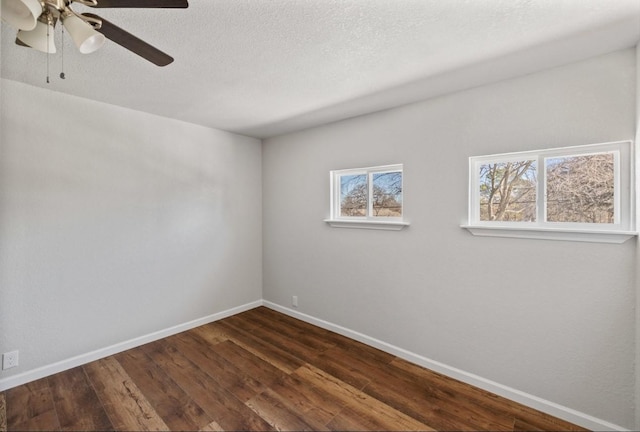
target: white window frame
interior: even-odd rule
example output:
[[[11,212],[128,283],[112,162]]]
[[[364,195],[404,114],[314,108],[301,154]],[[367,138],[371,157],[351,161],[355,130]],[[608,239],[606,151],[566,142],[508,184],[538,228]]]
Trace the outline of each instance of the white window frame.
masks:
[[[373,176],[378,173],[393,172],[398,172],[402,173],[403,188],[402,201],[404,201],[404,179],[403,164],[388,165],[353,169],[334,170],[330,172],[330,218],[323,220],[332,227],[341,228],[357,228],[387,230],[400,230],[410,224],[404,220],[404,202],[402,202],[402,217],[395,217],[377,216],[373,215]],[[366,216],[341,216],[341,201],[340,178],[346,175],[367,175],[368,196]]]
[[[508,237],[615,243],[621,243],[637,235],[635,231],[634,150],[631,140],[615,142],[501,154],[469,157],[469,193],[468,224],[462,226],[475,235],[482,236]],[[614,223],[585,223],[551,222],[546,221],[546,159],[562,157],[581,156],[611,152],[614,157]],[[537,179],[536,204],[536,222],[531,222],[480,221],[480,166],[489,163],[511,162],[536,159]]]

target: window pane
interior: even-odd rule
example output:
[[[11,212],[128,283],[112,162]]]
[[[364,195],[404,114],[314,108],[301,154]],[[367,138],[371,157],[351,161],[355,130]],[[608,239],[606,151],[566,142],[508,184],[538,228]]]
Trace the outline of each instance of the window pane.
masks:
[[[373,216],[380,217],[402,217],[402,172],[386,172],[382,173],[373,173]]]
[[[547,221],[552,222],[599,223],[614,223],[614,156],[611,152],[592,155],[563,157],[545,159],[547,188]]]
[[[366,216],[367,208],[367,197],[368,193],[367,178],[366,174],[360,174],[356,175],[346,175],[340,176],[340,216]]]
[[[536,191],[537,187],[536,172],[536,160],[524,160],[522,161],[481,164],[480,169],[480,221],[503,221],[532,222],[536,220]]]

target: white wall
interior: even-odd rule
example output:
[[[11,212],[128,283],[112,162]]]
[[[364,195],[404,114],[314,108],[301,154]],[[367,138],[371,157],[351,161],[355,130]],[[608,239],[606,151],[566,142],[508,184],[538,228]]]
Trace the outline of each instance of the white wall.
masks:
[[[65,95],[2,79],[0,167],[0,352],[20,350],[20,367],[0,372],[2,379],[164,329],[261,299],[261,146],[258,140]]]
[[[636,244],[633,240],[620,245],[474,237],[460,227],[467,215],[468,156],[633,139],[635,132],[635,50],[626,50],[587,61],[395,109],[266,140],[263,145],[263,189],[264,299],[289,308],[292,294],[299,296],[299,311],[364,334],[425,357],[629,429],[634,427],[635,291]],[[412,226],[400,232],[329,228],[322,220],[329,215],[329,170],[404,162],[404,212]]]

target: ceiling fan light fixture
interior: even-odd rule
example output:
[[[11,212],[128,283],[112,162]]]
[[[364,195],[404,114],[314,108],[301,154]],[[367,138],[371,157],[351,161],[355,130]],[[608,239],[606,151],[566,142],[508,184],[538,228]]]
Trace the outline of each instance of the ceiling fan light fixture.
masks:
[[[43,13],[43,7],[39,0],[1,0],[0,14],[1,18],[12,26],[22,30],[28,31],[33,30],[36,26],[38,17]]]
[[[32,48],[45,53],[56,53],[56,49],[53,36],[54,32],[54,26],[40,20],[39,20],[38,21],[36,26],[33,30],[29,31],[20,30],[17,35],[18,40]]]
[[[73,40],[79,51],[84,54],[92,53],[99,49],[105,43],[105,36],[93,29],[91,25],[76,16],[72,14],[63,18],[63,24]]]

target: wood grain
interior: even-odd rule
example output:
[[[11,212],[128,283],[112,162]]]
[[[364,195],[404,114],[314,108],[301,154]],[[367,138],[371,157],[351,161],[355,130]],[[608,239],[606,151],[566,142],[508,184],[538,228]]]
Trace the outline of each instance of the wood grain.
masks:
[[[0,392],[0,432],[6,432],[7,430],[6,409],[6,399],[4,394]]]
[[[97,395],[80,366],[52,376],[48,380],[61,429],[66,430],[110,430],[114,429]]]
[[[211,423],[212,419],[205,413],[203,409],[192,400],[187,393],[172,380],[163,369],[157,365],[140,349],[133,349],[117,355],[115,357],[148,400],[169,428],[173,430],[197,430]]]
[[[366,345],[263,307],[243,313],[8,390],[0,395],[6,397],[8,430],[191,430],[210,431],[233,430],[486,430],[509,431],[534,430],[585,430],[577,426],[418,366]]]
[[[159,431],[168,430],[168,427],[120,364],[114,357],[109,357],[88,364],[84,368],[113,425],[114,429],[119,430]]]
[[[54,405],[51,390],[49,386],[48,380],[44,378],[5,391],[6,405],[7,425],[9,430],[46,430],[48,425],[50,429],[60,429],[60,426]]]

